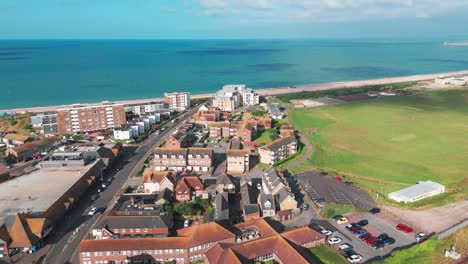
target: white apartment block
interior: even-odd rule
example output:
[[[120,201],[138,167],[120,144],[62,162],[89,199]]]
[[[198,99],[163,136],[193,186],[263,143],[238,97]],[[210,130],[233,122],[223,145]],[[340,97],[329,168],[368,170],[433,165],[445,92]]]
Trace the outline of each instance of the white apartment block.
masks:
[[[250,106],[259,104],[259,95],[252,90],[253,89],[248,88],[244,85],[225,85],[222,89],[215,94],[213,101],[213,105],[223,111],[232,111],[241,106],[241,104],[245,106]]]
[[[171,93],[164,93],[164,98],[165,102],[169,104],[169,108],[179,110],[186,110],[190,108],[190,93],[188,92],[173,92]]]

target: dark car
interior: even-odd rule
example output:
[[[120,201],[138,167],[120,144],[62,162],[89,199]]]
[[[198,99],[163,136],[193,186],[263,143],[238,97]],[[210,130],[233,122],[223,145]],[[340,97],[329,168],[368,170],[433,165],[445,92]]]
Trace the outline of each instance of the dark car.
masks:
[[[344,257],[347,258],[353,255],[354,255],[358,254],[353,250],[351,250],[343,252]]]
[[[364,219],[362,221],[361,219],[358,223],[357,221],[357,225],[362,226],[366,226],[368,224],[368,220]]]
[[[384,242],[380,241],[378,241],[371,245],[372,248],[375,249],[383,248],[384,246]]]
[[[347,185],[351,185],[354,183],[351,181],[345,181],[344,183]]]
[[[383,233],[381,234],[376,238],[380,241],[383,241],[389,238],[389,235],[385,233]]]
[[[336,221],[342,218],[344,216],[340,215],[336,215],[332,217],[331,220]]]
[[[366,234],[360,237],[359,237],[362,241],[366,241],[368,239],[372,237],[373,236],[369,233],[366,233]]]
[[[389,238],[387,238],[384,242],[385,245],[391,245],[395,243],[395,239],[391,237]]]
[[[321,203],[325,202],[325,199],[320,197],[318,198],[313,199],[313,202],[316,203]]]
[[[381,209],[380,211],[380,208],[376,207],[369,210],[370,213],[375,214],[380,213]]]
[[[350,232],[354,234],[359,231],[362,230],[362,227],[358,226],[354,227],[356,228],[350,229]]]
[[[356,227],[358,225],[355,223],[351,223],[345,226],[345,228],[349,230],[350,230]]]

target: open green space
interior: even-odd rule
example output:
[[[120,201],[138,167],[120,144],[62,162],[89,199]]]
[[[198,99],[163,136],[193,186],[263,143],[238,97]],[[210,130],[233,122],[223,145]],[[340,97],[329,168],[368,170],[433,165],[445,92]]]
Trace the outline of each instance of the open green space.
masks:
[[[320,245],[309,249],[309,252],[318,264],[343,264],[348,263],[346,259],[342,256],[337,253],[334,249],[325,245]]]
[[[266,129],[262,132],[258,134],[254,141],[259,143],[260,144],[265,144],[273,141],[279,138],[278,135],[278,130],[274,128],[270,128],[272,129]]]
[[[381,98],[374,100],[362,101],[332,106],[290,110],[289,119],[296,129],[302,131],[313,128],[317,130],[316,134],[307,137],[314,146],[314,154],[297,168],[302,170],[317,168],[347,175],[370,188],[379,190],[383,187],[385,193],[409,186],[421,180],[432,180],[448,186],[449,192],[467,177],[468,159],[468,89],[446,89],[442,90],[421,92],[407,96]]]
[[[327,218],[330,218],[336,215],[341,215],[353,212],[356,208],[351,204],[346,204],[330,203],[326,203],[326,204],[320,212],[321,215]]]

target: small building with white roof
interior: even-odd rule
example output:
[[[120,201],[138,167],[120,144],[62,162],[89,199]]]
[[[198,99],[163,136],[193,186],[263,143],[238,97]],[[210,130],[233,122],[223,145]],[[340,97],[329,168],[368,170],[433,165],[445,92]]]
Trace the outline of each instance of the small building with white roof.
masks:
[[[387,195],[389,198],[394,200],[398,202],[414,202],[422,199],[440,194],[445,192],[445,186],[435,182],[431,181],[421,181],[417,184],[398,191],[393,192]]]

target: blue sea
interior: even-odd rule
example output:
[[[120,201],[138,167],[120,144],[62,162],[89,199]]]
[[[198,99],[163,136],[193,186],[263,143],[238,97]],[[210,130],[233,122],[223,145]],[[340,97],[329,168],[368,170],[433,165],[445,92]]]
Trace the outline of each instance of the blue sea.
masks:
[[[82,102],[99,102],[105,100],[120,100],[159,97],[166,91],[189,90],[192,94],[213,92],[228,83],[242,83],[254,88],[265,88],[325,82],[353,80],[464,70],[468,69],[468,47],[445,47],[442,39],[432,40],[386,40],[382,39],[352,40],[162,40],[54,41],[0,41],[0,109],[55,105]]]

